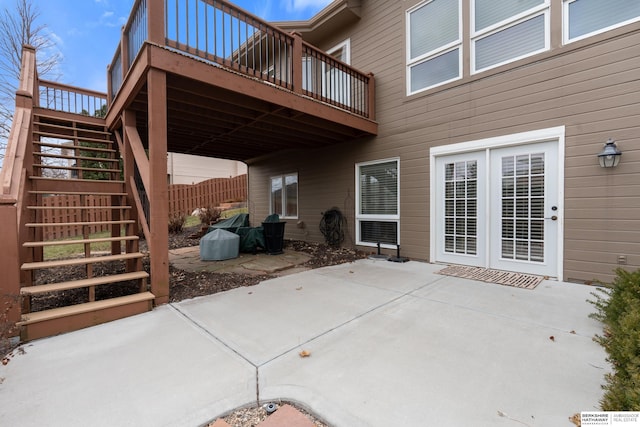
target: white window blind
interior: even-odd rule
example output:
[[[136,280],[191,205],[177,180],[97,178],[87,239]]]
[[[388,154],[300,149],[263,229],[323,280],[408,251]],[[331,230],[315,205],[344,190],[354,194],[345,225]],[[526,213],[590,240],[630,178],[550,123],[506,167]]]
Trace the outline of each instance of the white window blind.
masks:
[[[640,1],[636,0],[576,0],[568,3],[568,39],[571,40],[595,33],[628,21],[640,18]]]
[[[537,6],[544,4],[545,0],[503,0],[499,1],[493,0],[475,0],[475,30],[479,31],[486,28],[515,16]]]
[[[360,167],[360,214],[369,215],[396,215],[398,212],[398,182],[397,178],[398,170],[396,161],[366,165]]]
[[[519,23],[479,39],[475,40],[475,71],[481,70],[523,57],[545,49],[547,45],[545,15],[543,14]]]
[[[432,0],[408,12],[408,89],[410,94],[457,79],[461,77],[460,16],[460,0]]]
[[[410,58],[414,59],[454,42],[458,41],[459,37],[459,4],[458,0],[433,0],[409,13],[410,54]]]
[[[438,84],[453,80],[460,76],[460,49],[457,48],[453,50],[420,63],[411,67],[410,76],[410,87],[412,93],[422,89],[434,86]]]
[[[398,178],[399,164],[397,160],[361,164],[357,167],[358,201],[358,208],[356,212],[357,228],[357,239],[359,244],[369,244],[374,245],[378,243],[389,245],[394,245],[398,243],[399,212],[399,182]]]

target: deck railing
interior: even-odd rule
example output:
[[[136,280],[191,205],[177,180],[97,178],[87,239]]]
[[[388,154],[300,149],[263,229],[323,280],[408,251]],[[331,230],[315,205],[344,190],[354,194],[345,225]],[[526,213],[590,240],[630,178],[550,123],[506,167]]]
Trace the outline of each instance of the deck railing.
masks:
[[[95,117],[105,117],[107,109],[107,95],[102,93],[54,82],[39,80],[39,99],[38,103],[41,108]]]
[[[309,44],[303,42],[302,65],[302,87],[305,94],[312,97],[350,111],[356,114],[369,117],[369,94],[370,76],[362,74],[343,62],[321,51]]]
[[[109,69],[110,95],[115,97],[122,84],[123,80],[143,45],[147,41],[180,51],[244,74],[319,100],[368,118],[373,118],[372,100],[373,81],[372,76],[361,72],[303,41],[299,35],[287,33],[225,0],[137,0],[134,4],[129,20],[123,29],[122,39]],[[164,17],[164,26],[160,27],[156,21],[160,15]]]
[[[0,258],[0,270],[3,276],[0,287],[0,319],[12,326],[20,319],[20,251],[27,234],[26,224],[30,215],[24,208],[29,189],[27,171],[33,163],[33,154],[31,140],[31,134],[33,126],[33,107],[36,100],[35,94],[38,88],[38,79],[36,67],[35,48],[26,45],[22,51],[21,70],[13,120],[0,175],[0,224],[0,250],[3,254]]]

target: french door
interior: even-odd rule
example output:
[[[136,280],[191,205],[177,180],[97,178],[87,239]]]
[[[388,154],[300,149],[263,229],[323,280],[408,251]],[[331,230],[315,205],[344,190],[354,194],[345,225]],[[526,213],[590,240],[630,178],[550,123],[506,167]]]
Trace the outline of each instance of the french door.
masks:
[[[560,216],[558,170],[557,141],[514,146],[485,149],[466,153],[436,157],[435,261],[486,267],[553,277],[558,277],[558,225]]]

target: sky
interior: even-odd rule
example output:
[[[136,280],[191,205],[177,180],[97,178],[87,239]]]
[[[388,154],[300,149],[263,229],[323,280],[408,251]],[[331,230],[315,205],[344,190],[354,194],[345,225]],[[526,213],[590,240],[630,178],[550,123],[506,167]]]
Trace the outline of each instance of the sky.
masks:
[[[56,41],[56,47],[63,58],[58,71],[60,76],[58,80],[62,83],[103,92],[107,91],[107,65],[111,63],[119,41],[122,27],[126,22],[135,0],[30,0],[40,13],[38,24],[46,26],[51,38]],[[303,20],[310,18],[332,1],[330,0],[233,0],[234,4],[268,21]],[[0,0],[0,9],[15,9],[15,0]]]

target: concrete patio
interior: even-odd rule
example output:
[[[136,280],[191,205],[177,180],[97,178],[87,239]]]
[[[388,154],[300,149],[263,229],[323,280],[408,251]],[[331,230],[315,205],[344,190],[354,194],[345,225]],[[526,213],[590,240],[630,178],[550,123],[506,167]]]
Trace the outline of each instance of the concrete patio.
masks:
[[[383,261],[363,260],[353,263],[307,271],[276,278],[259,285],[162,306],[152,312],[68,334],[28,343],[0,369],[0,425],[41,426],[200,426],[238,407],[282,399],[298,402],[335,427],[384,426],[571,426],[568,418],[576,412],[596,410],[607,365],[604,351],[592,339],[601,326],[587,316],[594,310],[587,301],[593,287],[545,280],[533,291],[438,275],[440,266],[417,262],[398,264]],[[299,357],[302,349],[310,353],[310,357]]]

